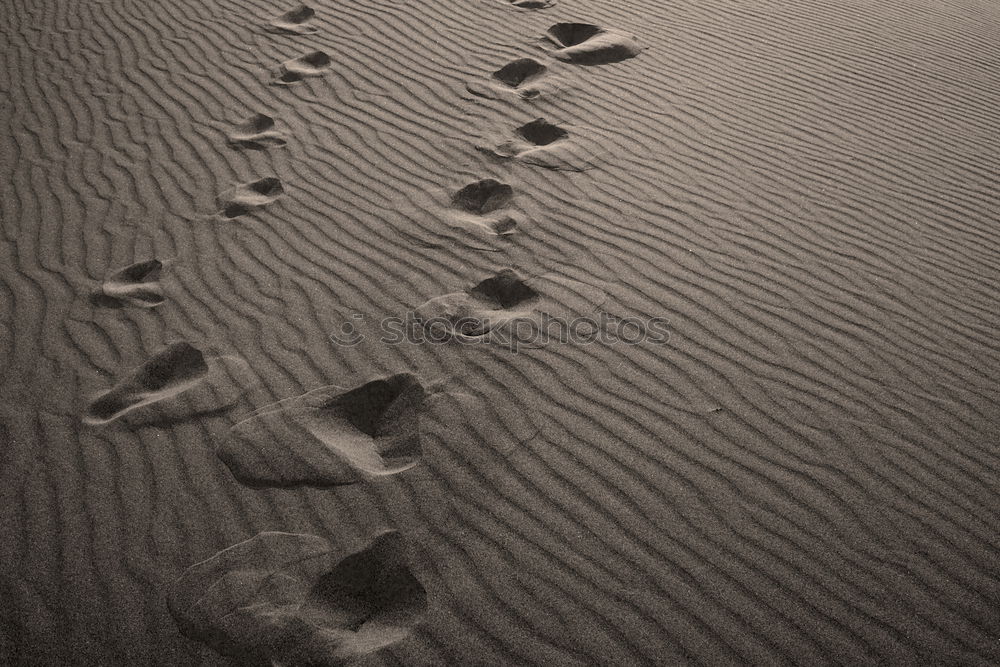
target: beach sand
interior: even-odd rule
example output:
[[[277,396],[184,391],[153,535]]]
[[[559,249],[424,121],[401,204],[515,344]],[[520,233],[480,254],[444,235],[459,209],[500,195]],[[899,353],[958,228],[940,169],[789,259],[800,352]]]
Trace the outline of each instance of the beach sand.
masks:
[[[267,0],[4,0],[0,12],[0,665],[475,665],[996,664],[1000,658],[1000,203],[996,164],[1000,151],[1000,5],[980,0],[702,1],[311,0],[306,8]],[[584,323],[563,339],[530,337],[516,323]],[[445,325],[400,335],[408,314],[420,312]]]

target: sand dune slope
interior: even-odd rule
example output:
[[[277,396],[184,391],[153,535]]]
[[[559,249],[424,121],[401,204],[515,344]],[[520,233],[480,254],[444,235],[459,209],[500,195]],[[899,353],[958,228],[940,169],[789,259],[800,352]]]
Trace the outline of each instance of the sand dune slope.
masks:
[[[357,637],[361,614],[340,596],[315,616],[347,642],[343,657],[367,665],[996,664],[1000,659],[1000,191],[997,187],[1000,6],[978,0],[700,1],[312,0],[306,5],[266,0],[7,0],[0,4],[0,613],[0,665],[239,665],[256,624],[236,639],[178,624],[167,603],[178,577],[281,534],[320,544],[332,568],[366,545],[403,538],[415,593],[395,608],[365,588],[359,599],[379,612],[377,633]],[[408,378],[424,402],[383,401],[373,422],[323,413],[304,430],[340,445],[336,479],[323,487],[235,477],[216,453],[250,422],[256,452],[274,451],[263,417],[328,387],[355,388],[393,376]],[[538,326],[536,302],[583,325],[553,339],[491,338],[523,311]],[[504,327],[453,330],[439,341],[402,326],[417,310],[452,323],[457,315],[498,318]],[[527,300],[484,287],[505,276],[533,291]],[[313,644],[267,656],[305,665]],[[303,598],[277,596],[287,617],[299,624]]]

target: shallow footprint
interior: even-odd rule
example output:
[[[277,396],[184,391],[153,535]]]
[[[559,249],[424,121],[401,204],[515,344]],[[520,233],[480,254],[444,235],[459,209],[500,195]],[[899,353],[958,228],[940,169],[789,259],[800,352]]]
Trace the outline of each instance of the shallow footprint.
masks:
[[[557,89],[555,78],[548,74],[546,66],[533,58],[522,58],[511,62],[492,73],[485,81],[478,80],[467,83],[466,88],[470,93],[482,97],[497,99],[504,97],[518,97],[522,99],[534,99]]]
[[[277,177],[266,177],[243,184],[221,194],[218,198],[220,209],[219,216],[225,219],[230,219],[238,217],[264,207],[278,199],[285,192],[282,183]]]
[[[608,298],[603,290],[554,274],[527,279],[508,267],[465,291],[448,294],[431,299],[415,309],[412,314],[418,327],[413,328],[431,342],[454,341],[468,343],[491,343],[514,348],[523,345],[535,347],[552,342],[553,335],[559,341],[568,340],[569,327],[575,322],[582,323],[581,317],[590,317]]]
[[[402,373],[370,381],[350,390],[330,385],[263,407],[232,427],[229,437],[217,446],[216,454],[241,482],[258,486],[333,486],[350,484],[403,472],[418,464],[421,454],[419,421],[426,390],[415,375]]]
[[[134,409],[172,397],[193,388],[205,378],[209,371],[209,367],[201,351],[185,342],[176,342],[159,351],[143,364],[134,369],[107,391],[100,395],[91,402],[84,413],[84,423],[96,425],[104,424],[114,421]]]
[[[597,25],[580,23],[557,23],[549,28],[544,38],[555,47],[552,53],[556,59],[582,65],[600,65],[618,62],[634,57],[640,53],[642,49],[632,35],[620,31],[601,28]]]
[[[285,146],[287,142],[282,133],[276,130],[275,118],[259,113],[253,115],[243,122],[237,125],[228,137],[228,142],[231,147],[241,149],[261,150],[274,146]]]
[[[315,11],[310,7],[303,4],[292,9],[269,21],[264,30],[269,32],[283,34],[292,34],[303,35],[316,33],[318,29],[308,23],[315,15]]]
[[[150,308],[160,305],[164,300],[163,291],[159,281],[163,265],[159,260],[153,259],[131,264],[110,274],[102,284],[100,290],[91,295],[91,303],[97,306],[119,308],[129,305]]]
[[[588,145],[594,146],[592,133],[580,127],[572,128],[554,124],[543,118],[538,118],[517,128],[506,136],[489,136],[476,148],[482,152],[500,160],[513,159],[526,163],[551,169],[574,171],[582,171],[594,166],[595,158],[592,150],[588,150]]]
[[[533,10],[549,8],[556,4],[556,0],[502,0],[506,3],[522,9],[528,9]]]
[[[430,300],[415,309],[414,314],[423,327],[423,333],[432,340],[460,340],[481,338],[494,331],[500,331],[516,322],[533,320],[535,315],[533,308],[541,296],[533,289],[512,269],[504,269],[466,291],[447,294]]]
[[[280,66],[273,83],[277,85],[290,85],[300,82],[306,78],[322,76],[332,63],[330,56],[325,52],[317,50],[284,62]]]
[[[451,212],[449,224],[465,227],[475,226],[498,236],[513,234],[521,217],[513,208],[514,192],[511,186],[491,178],[485,178],[466,185],[452,196],[450,204]]]
[[[168,596],[168,609],[183,634],[226,656],[237,658],[241,663],[291,667],[343,665],[406,639],[427,611],[427,592],[408,566],[404,539],[398,531],[383,531],[361,550],[338,559],[339,553],[328,540],[312,535],[265,531],[188,568],[172,586]]]
[[[435,188],[414,191],[399,199],[394,209],[400,215],[399,234],[424,247],[462,246],[470,249],[492,252],[508,252],[514,248],[512,237],[529,218],[517,201],[512,187],[493,178],[481,178],[458,188]]]

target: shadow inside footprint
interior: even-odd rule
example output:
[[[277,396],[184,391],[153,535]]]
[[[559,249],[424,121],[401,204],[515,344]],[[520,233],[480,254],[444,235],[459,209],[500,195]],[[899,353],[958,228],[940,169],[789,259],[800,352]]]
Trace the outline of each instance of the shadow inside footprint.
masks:
[[[84,413],[84,423],[99,425],[111,422],[139,407],[157,402],[189,390],[203,380],[210,370],[202,352],[185,342],[177,342],[169,345],[121,379],[109,390],[100,395],[91,402]]]
[[[482,281],[469,291],[470,296],[478,299],[493,310],[508,310],[531,305],[539,299],[539,293],[530,287],[511,269],[505,269],[493,276]]]
[[[523,125],[516,130],[517,134],[529,143],[535,146],[546,146],[560,140],[568,137],[569,133],[564,129],[545,120],[540,118]]]
[[[93,305],[101,307],[119,308],[129,305],[150,308],[161,304],[165,300],[159,280],[163,265],[159,260],[153,259],[135,263],[115,271],[104,280],[99,291],[92,294],[90,300]]]
[[[265,177],[254,181],[240,185],[235,188],[220,195],[218,201],[221,208],[220,215],[226,219],[232,219],[246,214],[270,204],[281,196],[285,192],[282,183],[277,177]]]
[[[593,24],[577,23],[557,23],[549,28],[544,38],[555,47],[553,54],[557,59],[581,65],[599,65],[617,62],[634,57],[640,53],[642,49],[632,35],[615,30],[605,29]]]
[[[303,4],[292,9],[271,20],[265,27],[266,31],[274,33],[303,35],[316,33],[319,29],[307,23],[315,16],[315,11],[310,7]]]
[[[462,188],[452,197],[452,203],[456,208],[472,214],[483,215],[508,206],[513,198],[513,188],[494,179],[487,178],[477,181]]]
[[[307,77],[313,77],[322,76],[326,69],[330,67],[332,63],[330,56],[325,52],[316,50],[305,55],[283,62],[273,83],[280,85],[289,85],[300,82]]]
[[[275,129],[275,121],[272,117],[258,113],[236,126],[228,138],[228,142],[231,147],[241,149],[262,150],[272,146],[285,146],[287,142],[283,135]]]
[[[504,96],[514,96],[524,99],[534,99],[556,88],[554,77],[548,76],[548,70],[545,65],[532,58],[522,58],[511,62],[492,73],[487,81],[471,81],[466,84],[466,89],[475,95],[495,99]]]
[[[239,481],[256,486],[330,486],[350,484],[405,471],[416,465],[421,457],[419,418],[425,395],[424,387],[414,375],[404,373],[374,380],[349,390],[334,386],[323,387],[261,408],[234,426],[229,437],[217,446],[216,453]]]
[[[333,545],[319,536],[265,531],[188,568],[172,586],[168,596],[168,608],[182,633],[224,655],[240,659],[242,664],[296,666],[343,665],[406,639],[427,611],[427,593],[407,564],[406,545],[400,532],[389,530],[378,534],[362,549],[339,559]]]

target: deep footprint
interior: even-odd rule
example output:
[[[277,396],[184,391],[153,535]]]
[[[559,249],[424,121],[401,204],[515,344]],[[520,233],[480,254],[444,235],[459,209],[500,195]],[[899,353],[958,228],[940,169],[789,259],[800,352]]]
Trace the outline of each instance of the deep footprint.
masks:
[[[322,76],[332,63],[330,56],[325,52],[317,50],[282,63],[274,81],[278,85],[291,85],[302,81],[306,78]]]
[[[232,428],[230,436],[217,446],[216,453],[239,481],[256,486],[327,486],[344,485],[400,473],[417,465],[421,456],[419,418],[425,396],[424,387],[414,375],[404,373],[374,380],[349,390],[335,386],[324,387],[261,408]]]
[[[318,29],[308,23],[315,15],[315,11],[311,8],[305,5],[300,5],[271,20],[264,28],[269,32],[283,34],[289,34],[304,35],[317,33]]]
[[[534,308],[541,296],[532,288],[512,269],[505,269],[482,281],[467,291],[449,294],[432,299],[417,308],[415,314],[418,321],[424,323],[426,328],[433,329],[424,332],[436,339],[464,339],[482,337],[494,330],[501,330],[519,321],[535,320]]]
[[[567,138],[569,135],[568,131],[543,119],[539,118],[526,124],[516,129],[516,133],[533,146],[547,146],[557,141]]]
[[[580,23],[557,23],[549,28],[544,38],[554,46],[553,56],[560,60],[581,65],[600,65],[614,63],[634,57],[640,53],[642,49],[632,35],[619,31],[601,28],[597,25]]]
[[[518,202],[512,187],[493,178],[481,178],[457,188],[437,188],[417,190],[399,199],[396,209],[400,217],[399,234],[424,247],[462,246],[469,249],[491,252],[506,252],[514,249],[514,234],[528,221],[528,217]]]
[[[528,9],[533,10],[549,8],[556,4],[556,0],[504,0],[506,3],[522,9]]]
[[[454,212],[449,222],[461,226],[476,225],[496,235],[505,235],[513,233],[521,216],[513,208],[514,192],[511,186],[488,177],[472,183],[462,188],[452,196],[451,205]]]
[[[93,400],[84,412],[84,423],[96,425],[104,424],[114,421],[134,409],[172,397],[188,390],[201,383],[210,370],[202,352],[185,342],[177,342],[169,345],[121,379],[110,389]]]
[[[98,306],[119,308],[129,305],[149,308],[157,306],[165,301],[159,279],[164,265],[159,260],[153,259],[132,264],[116,271],[109,275],[102,284],[99,291],[91,295],[91,303]]]
[[[169,590],[168,607],[182,633],[224,655],[238,659],[241,664],[279,665],[289,667],[343,665],[404,640],[421,621],[427,610],[427,593],[407,564],[406,545],[400,532],[387,530],[375,536],[365,548],[340,558],[332,543],[315,535],[266,532],[230,547],[188,568]]]
[[[556,87],[553,77],[547,75],[549,70],[540,62],[531,58],[522,58],[511,62],[492,73],[487,81],[471,81],[465,87],[470,92],[481,97],[494,98],[505,96],[515,96],[524,99],[534,99],[548,92]]]
[[[488,343],[516,349],[521,346],[540,347],[552,341],[571,342],[571,323],[590,325],[594,315],[607,302],[607,294],[603,289],[553,273],[527,279],[508,267],[489,277],[466,291],[453,293],[431,299],[413,310],[415,326],[411,331],[420,333],[432,342],[456,341],[464,343]]]
[[[581,171],[593,166],[594,158],[591,148],[585,145],[596,146],[591,133],[577,127],[572,132],[565,127],[553,123],[543,118],[538,118],[514,129],[509,138],[498,136],[486,137],[484,143],[477,145],[477,149],[495,158],[503,160],[512,159],[547,168],[574,171]]]
[[[233,219],[264,207],[278,199],[285,192],[280,180],[275,177],[266,177],[239,186],[219,196],[220,216],[226,219]]]
[[[276,130],[275,118],[259,113],[253,115],[245,121],[237,125],[229,136],[228,140],[230,147],[242,149],[261,150],[274,146],[285,146],[287,142],[282,133]]]

